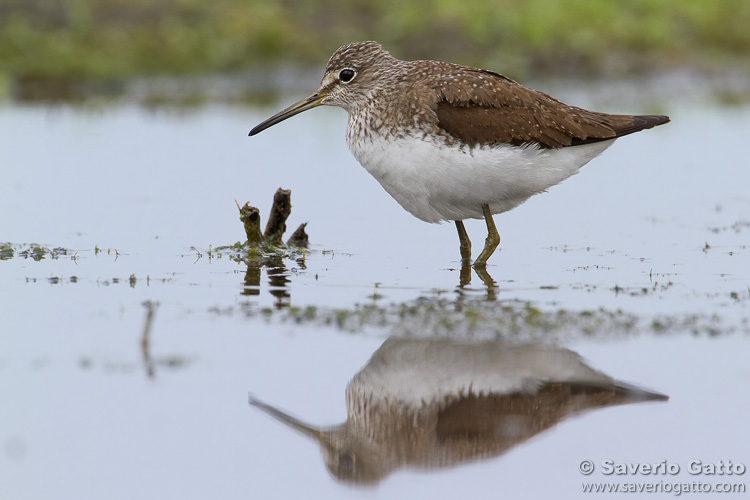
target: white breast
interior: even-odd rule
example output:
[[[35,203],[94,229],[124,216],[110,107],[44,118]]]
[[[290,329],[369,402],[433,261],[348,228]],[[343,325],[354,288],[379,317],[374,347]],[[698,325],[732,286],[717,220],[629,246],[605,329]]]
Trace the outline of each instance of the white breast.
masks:
[[[461,148],[448,146],[443,138],[426,135],[420,130],[401,131],[395,135],[384,136],[373,132],[364,137],[349,130],[347,137],[349,148],[359,162],[403,208],[421,220],[431,223],[472,218],[483,218],[481,206],[488,203],[493,213],[505,212],[519,205],[531,196],[557,184],[575,173],[584,165],[612,145],[614,139],[585,145],[546,150],[535,145],[520,147],[506,145],[491,147]]]
[[[536,344],[516,344],[497,342],[465,343],[448,339],[408,339],[388,338],[346,388],[349,407],[356,400],[367,400],[372,407],[388,402],[407,408],[417,408],[425,404],[439,404],[470,395],[507,395],[521,392],[535,395],[540,385],[547,383],[578,383],[608,387],[615,387],[612,378],[587,366],[575,352],[559,347]]]

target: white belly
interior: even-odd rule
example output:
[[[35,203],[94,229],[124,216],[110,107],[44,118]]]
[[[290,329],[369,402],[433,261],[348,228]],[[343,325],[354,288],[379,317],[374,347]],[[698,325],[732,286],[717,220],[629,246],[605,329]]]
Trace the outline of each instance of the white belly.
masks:
[[[432,223],[483,217],[481,206],[488,203],[493,214],[505,212],[519,205],[531,196],[541,192],[569,177],[611,145],[615,139],[584,145],[553,149],[541,149],[536,146],[518,147],[507,145],[494,147],[456,148],[447,146],[442,138],[404,136],[387,138],[374,134],[367,139],[354,142],[347,133],[349,148],[359,162],[403,208],[421,220]]]

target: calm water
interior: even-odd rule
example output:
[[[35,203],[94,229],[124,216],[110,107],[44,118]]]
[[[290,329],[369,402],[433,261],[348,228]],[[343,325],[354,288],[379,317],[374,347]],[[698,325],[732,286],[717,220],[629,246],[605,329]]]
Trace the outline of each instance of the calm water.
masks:
[[[623,139],[569,180],[496,220],[503,242],[487,268],[497,285],[489,290],[475,274],[470,285],[459,289],[459,252],[454,226],[424,224],[403,211],[351,157],[344,142],[345,112],[335,109],[314,110],[249,139],[248,129],[298,95],[265,109],[212,103],[194,109],[150,108],[128,101],[93,106],[0,104],[0,241],[14,250],[0,264],[0,498],[227,498],[372,497],[585,497],[581,483],[748,483],[750,475],[696,476],[687,471],[691,459],[712,464],[724,459],[750,467],[748,334],[750,327],[750,173],[741,148],[750,133],[750,105],[720,105],[706,95],[654,85],[637,95],[620,91],[644,83],[634,81],[618,87],[596,86],[582,90],[563,82],[540,87],[574,104],[615,112],[659,112],[671,115],[671,124]],[[435,471],[398,467],[369,488],[348,485],[329,474],[318,444],[248,404],[248,394],[314,426],[332,426],[346,421],[346,385],[389,336],[553,341],[580,354],[590,366],[617,379],[669,395],[671,400],[587,410],[496,455]],[[288,259],[257,268],[213,251],[244,238],[235,203],[253,202],[265,216],[277,187],[292,189],[291,229],[306,221],[312,245],[303,260]],[[604,462],[678,464],[677,475],[604,475],[601,469]],[[482,221],[466,224],[477,251],[485,236]],[[56,251],[36,260],[21,255],[34,244]],[[591,460],[597,469],[588,477],[578,471],[583,460]]]

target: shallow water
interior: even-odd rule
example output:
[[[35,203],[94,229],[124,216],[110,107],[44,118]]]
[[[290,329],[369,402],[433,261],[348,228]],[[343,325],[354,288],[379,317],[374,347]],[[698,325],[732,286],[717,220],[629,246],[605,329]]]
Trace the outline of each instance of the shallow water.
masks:
[[[328,497],[375,496],[394,498],[419,495],[497,497],[584,497],[582,482],[647,483],[747,483],[747,476],[691,475],[689,461],[750,463],[750,442],[744,421],[749,411],[747,352],[750,327],[750,174],[739,148],[750,132],[749,105],[720,106],[705,97],[650,88],[639,96],[614,94],[606,84],[581,92],[565,81],[542,88],[571,103],[610,111],[659,112],[671,115],[671,124],[622,139],[573,178],[496,219],[503,241],[487,267],[497,286],[489,288],[476,276],[461,289],[457,238],[452,225],[427,225],[405,213],[351,157],[344,142],[345,112],[334,109],[314,110],[249,139],[246,131],[287,102],[261,109],[214,103],[190,109],[145,107],[128,101],[98,106],[6,104],[0,105],[0,243],[8,243],[0,268],[0,479],[1,498],[266,497],[297,498],[312,491]],[[617,379],[670,395],[669,401],[590,410],[566,420],[498,456],[433,471],[398,469],[371,488],[352,488],[329,475],[317,444],[247,404],[249,394],[302,420],[325,427],[346,421],[345,387],[388,336],[552,341],[580,353],[591,366]],[[244,239],[235,203],[250,200],[266,215],[276,188],[292,189],[290,229],[307,220],[312,247],[303,257],[251,268],[214,248]],[[604,476],[600,466],[607,459],[620,463],[675,463],[679,474]],[[484,238],[482,221],[467,222],[476,252]],[[39,261],[23,255],[34,243],[50,250]],[[591,459],[597,468],[589,477],[578,472],[581,461]]]

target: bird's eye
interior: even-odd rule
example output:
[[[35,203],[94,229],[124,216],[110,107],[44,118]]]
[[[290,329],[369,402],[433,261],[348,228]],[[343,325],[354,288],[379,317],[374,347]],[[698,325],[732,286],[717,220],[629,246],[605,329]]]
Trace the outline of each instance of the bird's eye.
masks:
[[[342,82],[347,83],[351,81],[354,77],[355,75],[355,71],[351,69],[343,69],[339,74],[339,78]]]
[[[350,472],[354,469],[355,461],[354,457],[351,453],[347,452],[343,452],[338,455],[338,466],[342,471],[346,471]]]

